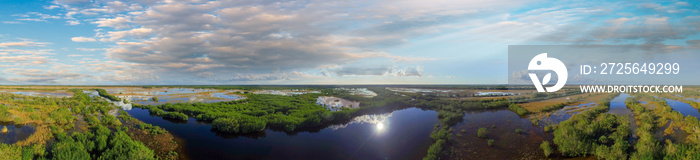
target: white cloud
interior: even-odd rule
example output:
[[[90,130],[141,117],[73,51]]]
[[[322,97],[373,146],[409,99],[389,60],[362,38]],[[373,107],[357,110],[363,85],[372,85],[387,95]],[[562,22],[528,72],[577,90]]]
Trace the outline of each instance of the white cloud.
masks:
[[[118,17],[114,18],[100,18],[96,21],[92,23],[97,24],[98,24],[98,27],[111,27],[115,29],[122,29],[127,28],[129,27],[128,23],[131,21],[128,18],[124,17]]]
[[[60,6],[56,5],[48,5],[50,6],[45,6],[42,8],[50,10],[58,8],[60,8]]]
[[[97,39],[86,37],[73,37],[70,39],[74,42],[95,42],[96,40]]]
[[[65,22],[69,23],[67,24],[70,25],[77,25],[81,24],[80,21],[76,20],[70,20]]]
[[[0,56],[0,62],[11,63],[13,63],[17,65],[38,65],[45,64],[49,62],[48,58],[44,56],[28,55],[19,55],[15,56]]]
[[[329,77],[332,73],[339,76],[392,76],[396,77],[405,76],[414,76],[421,77],[424,75],[423,70],[424,67],[419,65],[415,66],[409,66],[401,68],[395,65],[390,66],[368,67],[347,67],[337,68],[322,70],[322,74]]]
[[[141,38],[145,38],[151,34],[153,30],[149,28],[137,28],[133,29],[124,31],[111,31],[107,33],[108,38],[104,38],[100,40],[102,41],[117,41],[123,38],[128,37]]]
[[[42,47],[46,45],[51,43],[42,42],[24,41],[21,42],[4,42],[0,43],[0,47],[6,48],[7,47]]]

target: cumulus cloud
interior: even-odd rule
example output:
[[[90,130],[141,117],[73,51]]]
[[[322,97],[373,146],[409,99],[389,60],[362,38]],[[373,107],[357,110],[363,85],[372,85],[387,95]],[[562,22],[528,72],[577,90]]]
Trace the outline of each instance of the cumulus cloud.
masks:
[[[95,42],[96,40],[97,39],[86,37],[73,37],[70,39],[74,42]]]
[[[286,79],[294,73],[300,73],[325,66],[339,66],[327,72],[340,76],[357,75],[422,76],[422,67],[409,67],[400,69],[388,67],[370,68],[359,68],[346,66],[365,59],[372,59],[385,63],[412,63],[437,59],[427,57],[405,56],[383,51],[384,49],[408,43],[408,39],[438,31],[438,27],[452,22],[450,18],[458,18],[491,11],[480,9],[498,6],[504,8],[519,4],[505,1],[478,2],[474,1],[420,1],[408,2],[391,0],[346,2],[342,1],[277,2],[257,1],[238,2],[234,1],[101,1],[57,0],[54,4],[67,9],[66,19],[79,16],[92,16],[97,18],[92,23],[102,28],[96,31],[96,39],[103,42],[114,42],[114,47],[106,49],[105,55],[110,59],[127,63],[152,71],[161,76],[171,76],[214,77],[226,79],[218,75],[230,75],[229,79],[235,81],[251,79]],[[281,73],[286,73],[287,78],[281,78]],[[356,24],[351,28],[346,24]]]
[[[94,22],[92,23],[97,24],[98,24],[98,27],[109,27],[117,29],[122,29],[127,28],[129,27],[128,22],[129,24],[130,20],[124,17],[118,17],[114,18],[101,18]]]
[[[141,38],[145,38],[151,34],[153,30],[149,28],[136,28],[134,29],[122,31],[113,31],[108,32],[107,37],[109,38],[102,38],[101,41],[117,41],[123,38],[128,37]]]
[[[76,20],[70,20],[65,22],[69,23],[67,24],[70,25],[77,25],[81,24],[80,21]]]

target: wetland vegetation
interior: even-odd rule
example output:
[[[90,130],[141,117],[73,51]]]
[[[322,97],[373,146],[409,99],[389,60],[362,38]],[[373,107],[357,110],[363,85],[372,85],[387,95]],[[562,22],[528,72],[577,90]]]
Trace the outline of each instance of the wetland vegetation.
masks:
[[[296,143],[293,139],[304,137],[310,144],[306,149],[322,146],[338,146],[323,149],[328,153],[317,155],[323,158],[377,159],[384,158],[463,159],[532,159],[590,157],[601,159],[697,159],[700,148],[700,123],[695,115],[699,113],[697,101],[700,96],[695,88],[678,95],[658,94],[631,94],[628,98],[613,94],[578,94],[568,89],[553,93],[533,93],[520,90],[487,97],[478,93],[510,92],[497,87],[472,86],[451,88],[443,86],[349,86],[196,86],[190,87],[210,92],[236,94],[239,98],[227,101],[199,101],[187,102],[169,101],[171,97],[153,96],[146,98],[161,103],[130,103],[136,108],[118,108],[116,102],[129,103],[126,98],[110,94],[124,95],[132,93],[120,88],[103,89],[98,87],[62,87],[71,97],[44,97],[0,92],[0,120],[10,133],[17,132],[13,125],[23,126],[26,133],[12,141],[3,141],[0,146],[0,159],[195,159],[202,157],[217,159],[277,159],[286,156],[297,157],[307,155],[307,150],[301,149],[294,153],[283,153],[278,151],[292,149],[285,146]],[[335,101],[352,102],[353,106],[341,105],[331,109],[318,104],[318,97],[335,97]],[[621,99],[622,105],[630,114],[611,112],[611,100],[617,97]],[[349,133],[367,136],[376,141],[375,148],[366,146]],[[383,149],[380,143],[416,152],[409,155]],[[409,145],[388,137],[401,137],[409,134],[411,139],[418,141],[417,145]],[[197,147],[213,150],[218,154],[203,155]],[[150,86],[142,89],[173,91],[162,86]],[[328,142],[310,143],[324,137],[339,138]],[[420,128],[407,127],[424,120]],[[411,134],[396,132],[391,130],[410,130]],[[183,86],[173,86],[180,90],[190,92]],[[360,151],[354,154],[348,153],[347,149]],[[294,94],[276,94],[283,90]],[[242,146],[255,144],[250,150]],[[284,145],[277,147],[268,146],[275,144]],[[216,145],[206,147],[207,142]]]

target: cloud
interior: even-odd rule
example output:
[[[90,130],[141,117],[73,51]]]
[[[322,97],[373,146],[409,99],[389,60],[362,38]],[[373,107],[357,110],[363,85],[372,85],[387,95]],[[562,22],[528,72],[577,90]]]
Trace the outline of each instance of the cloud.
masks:
[[[145,38],[151,34],[153,30],[149,28],[137,28],[133,29],[124,31],[118,31],[108,32],[107,37],[109,38],[102,38],[101,41],[117,41],[123,38],[128,37],[141,38]]]
[[[23,41],[19,42],[4,42],[0,43],[0,47],[6,48],[9,47],[43,47],[48,44],[50,44],[51,43],[41,42],[26,41]]]
[[[586,10],[598,10],[598,12],[579,13],[573,12],[565,12],[565,10],[552,10],[541,13],[529,13],[520,16],[540,17],[535,19],[524,21],[524,23],[531,24],[549,24],[540,26],[539,32],[533,40],[563,44],[657,44],[672,40],[684,39],[693,35],[697,34],[700,28],[695,25],[700,26],[700,18],[694,19],[691,13],[698,11],[681,3],[669,4],[665,5],[649,3],[641,3],[616,2],[599,5],[583,5]],[[566,21],[557,19],[556,17],[575,20],[576,21]],[[553,22],[547,21],[546,17],[555,17]],[[599,15],[611,15],[601,17]],[[549,15],[554,13],[558,15]]]
[[[321,72],[325,75],[329,77],[331,73],[340,76],[412,76],[423,77],[423,66],[412,66],[401,68],[395,65],[393,66],[366,67],[345,67],[332,69],[328,69]]]
[[[97,51],[105,50],[102,48],[75,48],[78,50],[86,52]]]
[[[10,53],[14,54],[31,55],[45,55],[54,54],[50,52],[52,51],[52,49],[40,49],[36,50],[18,49],[0,49],[0,55],[6,55]]]
[[[697,34],[697,31],[684,25],[680,25],[670,22],[669,17],[645,16],[644,17],[622,18],[609,20],[601,27],[594,29],[590,32],[590,37],[594,39],[619,41],[620,40],[643,40],[648,43],[656,43],[672,39],[681,39],[693,34]]]
[[[45,64],[49,61],[47,57],[43,56],[23,55],[19,55],[15,56],[0,56],[0,62],[9,63],[15,63],[15,65],[38,65]]]
[[[92,23],[97,24],[98,24],[98,27],[111,27],[115,29],[122,29],[127,28],[129,27],[128,23],[131,21],[127,18],[123,17],[118,17],[114,18],[101,18],[94,22]]]
[[[47,14],[36,12],[28,12],[25,14],[16,14],[11,16],[17,17],[21,17],[15,20],[20,21],[26,21],[45,22],[49,22],[46,20],[51,19],[60,19],[61,17],[59,16]]]
[[[2,21],[3,24],[24,24],[22,22],[12,21]]]
[[[7,80],[12,81],[19,83],[24,83],[53,84],[61,82],[66,82],[83,79],[92,77],[90,75],[84,74],[74,73],[64,69],[58,70],[52,70],[30,69],[13,68],[4,70],[5,73],[11,74],[17,77],[7,78]]]
[[[691,47],[689,48],[700,49],[700,40],[687,40],[686,43]]]
[[[65,22],[69,23],[67,24],[70,25],[77,25],[81,24],[80,21],[76,20],[70,20]]]
[[[290,73],[270,74],[238,74],[234,77],[226,80],[223,82],[228,81],[267,81],[286,80],[291,80],[306,79],[317,78],[321,78],[320,76],[316,76],[301,72],[288,72]]]
[[[19,18],[21,19],[17,19],[15,20],[22,21],[30,21],[41,22],[45,22],[47,21],[43,19],[31,18]]]
[[[60,6],[54,5],[48,5],[50,6],[44,6],[43,8],[48,10],[57,9],[55,8],[60,8]]]
[[[94,38],[82,37],[73,37],[70,39],[74,42],[95,42],[96,40]]]
[[[389,0],[375,1],[364,0],[355,2],[337,1],[284,2],[274,3],[263,1],[230,2],[226,1],[203,1],[199,2],[175,1],[150,2],[140,1],[72,1],[56,0],[55,4],[67,9],[66,17],[89,16],[96,17],[92,24],[102,27],[95,36],[99,41],[115,43],[112,47],[105,50],[108,59],[123,62],[151,71],[163,77],[216,77],[223,79],[220,75],[231,75],[233,79],[273,79],[283,73],[290,75],[295,72],[312,70],[324,66],[349,69],[356,62],[369,59],[386,64],[416,63],[439,59],[430,57],[408,56],[387,52],[386,49],[409,43],[407,39],[435,33],[455,19],[494,11],[481,9],[498,6],[504,10],[522,4],[504,1],[477,2],[473,1],[449,1],[443,0],[433,1],[409,2]],[[390,69],[380,66],[381,74],[392,76],[422,76],[422,67],[414,67]],[[352,72],[336,69],[340,74],[333,75],[352,75]],[[373,69],[359,68],[373,74]],[[274,73],[275,76],[261,76]],[[288,78],[277,78],[283,80]]]

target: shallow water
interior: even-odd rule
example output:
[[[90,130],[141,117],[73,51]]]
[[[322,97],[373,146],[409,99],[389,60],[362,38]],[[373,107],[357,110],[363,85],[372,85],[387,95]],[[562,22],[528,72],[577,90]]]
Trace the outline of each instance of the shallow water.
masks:
[[[589,102],[591,103],[586,103],[577,105],[569,106],[565,106],[564,108],[554,111],[550,114],[546,116],[542,116],[540,119],[539,126],[542,127],[553,124],[558,124],[563,121],[570,119],[572,116],[580,113],[591,107],[597,106],[597,103],[593,102]]]
[[[147,110],[135,108],[127,112],[132,116],[144,122],[162,127],[177,137],[184,140],[184,153],[193,159],[339,159],[419,159],[425,156],[428,148],[432,143],[429,136],[434,125],[438,123],[437,112],[412,108],[400,110],[389,113],[365,117],[361,116],[345,124],[338,124],[314,131],[291,134],[267,129],[264,134],[248,135],[237,135],[214,132],[209,124],[198,122],[192,117],[185,123],[168,121],[156,116],[149,115]]]
[[[103,97],[99,96],[98,92],[93,90],[83,90],[83,92],[87,94],[91,97],[98,97],[109,102],[110,102],[116,106],[123,110],[131,110],[133,107],[131,103],[125,103],[122,101],[112,101]],[[116,116],[116,112],[111,113]]]
[[[545,134],[542,128],[535,126],[528,120],[520,117],[515,113],[509,110],[488,110],[490,111],[473,112],[465,114],[464,120],[453,127],[453,132],[455,140],[458,144],[454,145],[457,156],[466,159],[544,159],[542,150],[538,147],[543,140],[551,140],[551,134]],[[477,138],[477,130],[481,127],[486,127],[489,133],[487,138]],[[494,139],[494,146],[489,148],[487,144],[487,139]],[[520,135],[514,131],[520,129],[524,132]]]
[[[627,108],[625,102],[627,98],[631,97],[629,94],[623,93],[617,97],[611,100],[610,103],[610,108],[608,112],[606,113],[611,113],[623,116],[626,116],[630,123],[630,133],[632,133],[631,140],[635,140],[637,138],[636,131],[637,126],[636,125],[634,117],[636,117],[635,116],[631,109]]]
[[[663,142],[667,139],[668,139],[675,143],[684,143],[688,135],[686,132],[679,128],[673,128],[674,132],[671,134],[667,135],[664,133],[667,128],[670,127],[672,121],[670,119],[667,124],[664,126],[656,130],[655,135],[654,133],[655,138],[659,140],[659,142]]]
[[[4,128],[2,127],[7,127],[8,131],[7,133],[0,133],[0,143],[11,144],[13,144],[19,141],[21,141],[27,138],[33,134],[36,130],[34,126],[30,124],[26,125],[18,125],[10,123],[0,122],[0,129]]]
[[[698,118],[700,118],[700,112],[697,111],[699,110],[692,107],[692,106],[688,104],[681,101],[678,101],[670,99],[666,99],[667,104],[675,110],[679,112],[684,116],[692,116]]]

